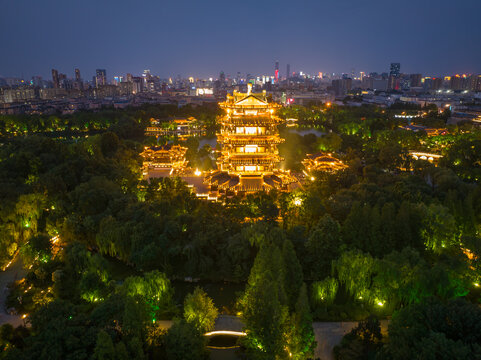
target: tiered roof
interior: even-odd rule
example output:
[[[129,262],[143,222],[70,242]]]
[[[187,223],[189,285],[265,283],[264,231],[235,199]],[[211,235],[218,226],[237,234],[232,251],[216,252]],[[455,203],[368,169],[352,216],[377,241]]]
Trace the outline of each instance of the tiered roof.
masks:
[[[223,145],[221,155],[218,159],[218,171],[212,172],[206,179],[213,188],[238,192],[253,192],[267,190],[274,188],[281,189],[294,181],[288,173],[284,173],[277,169],[278,163],[282,160],[278,153],[277,145],[283,141],[280,137],[276,126],[282,121],[275,115],[275,111],[280,105],[269,102],[265,92],[252,94],[250,85],[247,93],[241,93],[234,91],[233,95],[227,95],[226,101],[219,104],[221,108],[226,109],[226,115],[219,121],[222,127],[217,141]]]

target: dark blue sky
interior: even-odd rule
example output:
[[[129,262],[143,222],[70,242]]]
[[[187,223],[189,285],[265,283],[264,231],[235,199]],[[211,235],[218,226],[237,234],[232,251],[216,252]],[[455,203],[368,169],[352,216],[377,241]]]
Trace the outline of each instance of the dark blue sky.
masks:
[[[356,72],[388,71],[389,62],[401,62],[401,72],[417,72],[433,75],[481,72],[481,0],[276,0],[247,0],[243,1],[189,0],[0,0],[0,76],[19,76],[23,73],[26,79],[35,74],[50,78],[50,68],[56,68],[72,77],[74,67],[80,68],[83,79],[90,79],[96,68],[106,68],[108,77],[129,72],[139,74],[147,68],[162,76],[217,76],[221,69],[234,76],[238,70],[243,74],[272,73],[275,59],[280,61],[281,75],[285,74],[286,64],[291,63],[291,71],[318,72],[349,72],[354,68]]]

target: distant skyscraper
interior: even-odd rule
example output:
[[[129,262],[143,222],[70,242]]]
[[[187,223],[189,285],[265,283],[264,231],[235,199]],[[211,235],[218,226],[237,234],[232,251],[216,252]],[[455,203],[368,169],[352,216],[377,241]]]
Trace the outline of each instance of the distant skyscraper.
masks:
[[[290,72],[290,64],[287,64],[286,69],[286,79],[289,79],[291,75]]]
[[[221,71],[219,77],[219,81],[220,79],[221,84],[224,84],[226,79],[225,74],[223,71]]]
[[[71,89],[72,87],[72,81],[68,79],[67,78],[66,74],[59,73],[58,76],[59,87],[65,89]]]
[[[422,74],[411,74],[410,77],[410,87],[421,87],[422,85]]]
[[[425,77],[424,80],[423,87],[425,91],[435,91],[441,89],[443,84],[443,79],[441,78],[437,78]]]
[[[388,79],[388,88],[391,90],[399,90],[400,86],[400,80],[399,82],[400,72],[400,63],[391,63],[390,66],[390,71]]]
[[[274,74],[275,78],[275,82],[277,83],[279,79],[279,61],[276,61],[275,64],[275,72]]]
[[[58,70],[54,69],[52,69],[52,77],[53,87],[55,88],[59,88],[60,86],[59,81]]]
[[[432,85],[433,90],[438,90],[442,88],[443,86],[443,79],[441,78],[434,78],[433,81],[433,87]]]
[[[469,90],[474,91],[481,91],[481,75],[471,75],[468,80]]]
[[[97,88],[99,85],[105,85],[107,84],[107,80],[106,71],[105,69],[96,69],[96,84]]]
[[[345,74],[346,75],[347,75],[345,78],[334,80],[332,82],[332,86],[335,92],[336,97],[337,96],[342,96],[344,95],[351,90],[352,86],[352,79],[347,76],[349,75]]]
[[[465,88],[465,82],[466,84],[465,78],[462,77],[458,75],[454,75],[456,76],[452,76],[450,80],[450,89],[458,91],[460,90],[464,90]]]
[[[75,80],[73,83],[73,88],[78,90],[82,90],[83,88],[83,83],[81,78],[80,71],[77,67],[75,70]]]
[[[388,75],[395,77],[399,77],[400,73],[400,63],[391,63],[390,68],[390,74]]]
[[[152,77],[150,71],[150,69],[145,69],[142,75],[142,76],[144,80],[144,84],[146,84]]]
[[[388,89],[393,90],[399,90],[400,88],[400,78],[394,75],[390,75],[388,79]]]

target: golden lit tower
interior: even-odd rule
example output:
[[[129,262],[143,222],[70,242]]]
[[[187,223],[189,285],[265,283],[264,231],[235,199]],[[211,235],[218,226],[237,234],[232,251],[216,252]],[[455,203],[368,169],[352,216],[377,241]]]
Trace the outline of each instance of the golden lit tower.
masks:
[[[222,146],[221,156],[217,160],[218,170],[210,174],[206,179],[210,184],[213,191],[253,192],[275,188],[283,190],[287,190],[288,185],[294,181],[288,173],[278,170],[277,165],[282,160],[278,153],[277,145],[284,140],[280,138],[277,126],[282,120],[275,115],[276,110],[281,105],[268,102],[265,91],[261,93],[251,93],[252,86],[248,83],[248,93],[239,93],[234,91],[232,95],[227,95],[226,101],[218,105],[227,112],[220,120],[221,130],[218,136],[218,141]]]

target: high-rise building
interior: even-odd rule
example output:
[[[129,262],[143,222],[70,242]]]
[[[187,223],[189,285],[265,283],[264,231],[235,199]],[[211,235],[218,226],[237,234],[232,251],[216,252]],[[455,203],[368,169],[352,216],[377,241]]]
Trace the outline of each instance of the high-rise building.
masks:
[[[75,80],[73,84],[73,88],[78,90],[82,90],[83,88],[83,83],[81,78],[80,71],[77,67],[75,70]]]
[[[123,77],[121,76],[114,76],[113,81],[115,85],[119,85],[122,81],[123,83]]]
[[[422,85],[422,74],[411,74],[410,77],[410,87],[421,87]]]
[[[336,96],[340,96],[344,95],[349,91],[351,90],[352,86],[352,79],[347,77],[344,78],[335,80],[332,80],[332,87],[334,91]]]
[[[58,70],[54,69],[52,69],[52,78],[53,86],[54,88],[58,88],[60,87],[59,80]]]
[[[132,90],[134,94],[142,92],[144,89],[144,85],[143,78],[141,77],[132,77],[133,86]]]
[[[276,61],[275,64],[275,73],[274,71],[275,82],[277,83],[279,79],[279,61]]]
[[[392,75],[390,75],[388,79],[388,89],[393,90],[399,90],[400,88],[400,78],[396,76]]]
[[[59,87],[63,89],[70,89],[73,87],[72,82],[69,78],[68,80],[66,74],[60,73],[58,75]]]
[[[399,77],[400,73],[400,67],[401,67],[400,63],[391,63],[390,66],[390,71],[389,75],[395,77]]]
[[[97,87],[101,85],[106,85],[107,83],[106,69],[96,69],[96,75],[95,80],[96,78],[96,84],[95,84]]]
[[[465,78],[462,77],[458,75],[454,75],[456,76],[452,76],[450,82],[450,87],[451,89],[457,91],[466,89],[465,88]]]
[[[291,75],[290,72],[290,64],[287,64],[286,69],[286,79],[289,79]]]
[[[425,79],[424,77],[423,88],[426,91],[435,91],[441,89],[443,84],[443,79],[441,78],[436,78],[426,77]]]
[[[443,86],[443,79],[439,77],[433,79],[432,88],[434,90],[438,90],[442,88]]]
[[[150,69],[145,69],[142,75],[142,76],[144,80],[144,84],[146,85],[148,81],[150,81],[152,77],[150,71]]]
[[[481,91],[481,75],[474,75],[474,74],[470,76],[468,80],[469,84],[469,90],[474,91]]]
[[[363,76],[362,79],[361,84],[361,88],[364,90],[369,89],[373,89],[373,84],[374,78],[369,76]]]

